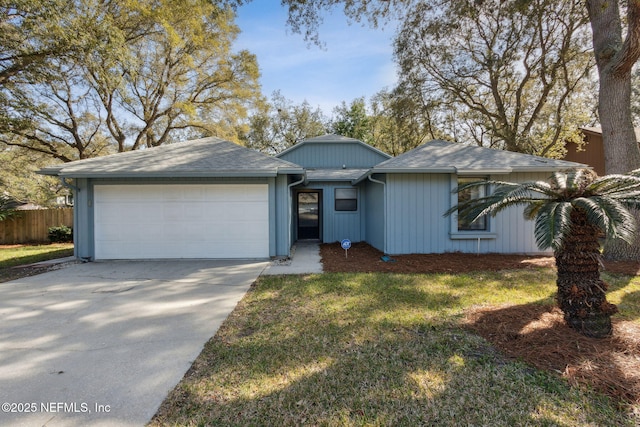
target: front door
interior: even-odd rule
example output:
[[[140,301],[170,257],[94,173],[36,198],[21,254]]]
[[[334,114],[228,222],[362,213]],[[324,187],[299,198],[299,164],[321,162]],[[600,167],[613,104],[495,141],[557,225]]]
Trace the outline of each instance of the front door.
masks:
[[[306,191],[297,193],[297,213],[298,223],[297,227],[298,233],[298,239],[320,239],[320,215],[321,193],[320,191]]]

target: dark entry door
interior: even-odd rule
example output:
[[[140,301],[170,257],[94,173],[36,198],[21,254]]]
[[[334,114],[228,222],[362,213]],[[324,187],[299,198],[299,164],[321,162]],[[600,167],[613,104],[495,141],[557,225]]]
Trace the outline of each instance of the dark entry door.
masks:
[[[297,206],[298,228],[298,239],[320,239],[320,194],[319,190],[314,192],[297,192]]]

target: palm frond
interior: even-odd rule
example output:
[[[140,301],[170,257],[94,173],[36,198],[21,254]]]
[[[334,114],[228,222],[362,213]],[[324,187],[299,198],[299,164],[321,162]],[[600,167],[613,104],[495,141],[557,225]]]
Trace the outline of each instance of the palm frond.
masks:
[[[574,190],[579,188],[585,176],[588,172],[588,169],[577,169],[571,170],[563,173],[565,177],[564,187],[559,188],[564,188],[568,190]]]
[[[444,213],[444,216],[448,216],[457,211],[460,218],[464,218],[472,222],[481,217],[488,214],[494,215],[502,210],[514,205],[530,203],[531,197],[531,192],[525,187],[519,184],[507,183],[492,181],[483,181],[481,184],[473,183],[462,185],[455,190],[453,190],[459,193],[473,187],[478,187],[482,185],[489,185],[496,188],[487,196],[467,200],[452,207]]]
[[[480,181],[462,185],[452,191],[459,193],[471,188],[488,185],[494,188],[490,195],[484,197],[467,200],[452,207],[444,213],[444,216],[448,216],[457,211],[460,218],[465,218],[471,222],[487,214],[495,215],[501,211],[509,207],[518,205],[527,204],[540,200],[539,196],[535,197],[535,193],[545,193],[550,191],[548,184],[543,182],[518,184],[498,181]]]
[[[567,178],[566,174],[563,172],[554,172],[551,176],[549,180],[552,187],[557,188],[566,188],[566,184]]]
[[[602,230],[607,238],[619,238],[631,244],[635,233],[636,227],[635,219],[623,203],[615,199],[603,196],[592,196],[590,197],[577,198],[573,202],[574,207],[581,209],[586,215],[589,222],[595,225]]]
[[[571,211],[573,208],[570,202],[564,202],[557,201],[544,204],[539,210],[535,220],[534,233],[537,245],[541,249],[552,248],[554,251],[561,248],[566,235],[570,231],[571,225]]]
[[[525,206],[524,213],[523,211],[525,219],[529,220],[533,220],[537,215],[540,210],[544,205],[548,203],[548,199],[542,199],[540,200],[531,202],[529,205]]]

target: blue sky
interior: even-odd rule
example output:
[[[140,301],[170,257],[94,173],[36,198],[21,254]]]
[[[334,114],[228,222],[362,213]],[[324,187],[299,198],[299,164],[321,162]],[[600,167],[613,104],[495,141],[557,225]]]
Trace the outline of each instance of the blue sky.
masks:
[[[287,12],[278,0],[254,0],[238,9],[236,22],[242,31],[235,46],[239,49],[246,49],[256,54],[262,75],[261,80],[263,93],[270,98],[273,91],[280,90],[283,96],[297,104],[308,101],[313,108],[320,107],[329,118],[333,109],[343,101],[350,103],[353,99],[364,96],[369,100],[372,95],[386,87],[393,87],[397,79],[392,54],[393,28],[373,29],[358,23],[349,24],[347,19],[339,9],[324,17],[324,22],[320,29],[320,38],[325,44],[324,50],[305,41],[303,35],[294,33],[286,26]]]

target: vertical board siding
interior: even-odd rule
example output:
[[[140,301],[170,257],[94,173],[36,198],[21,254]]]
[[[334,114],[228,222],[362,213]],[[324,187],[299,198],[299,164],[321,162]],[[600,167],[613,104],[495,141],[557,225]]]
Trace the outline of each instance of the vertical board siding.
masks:
[[[358,209],[354,212],[347,212],[335,211],[335,188],[354,188],[350,182],[328,182],[315,182],[307,187],[296,187],[297,190],[322,190],[321,236],[321,240],[326,243],[330,243],[347,239],[353,242],[358,242],[363,240],[362,231],[364,228],[362,225],[362,218],[365,202],[365,192],[362,186],[355,186],[358,190]]]
[[[383,184],[368,182],[362,187],[362,191],[366,196],[365,200],[366,204],[363,217],[364,217],[365,228],[364,239],[372,246],[381,251],[385,251],[385,243],[384,239],[385,227],[384,223],[385,219],[385,193]]]
[[[348,239],[354,242],[358,242],[362,240],[361,233],[361,214],[363,210],[363,201],[364,193],[361,187],[356,187],[358,190],[358,204],[357,211],[351,212],[347,212],[335,211],[335,188],[353,188],[349,182],[322,182],[323,196],[323,242],[330,243]]]
[[[368,168],[388,159],[388,158],[374,151],[359,143],[343,143],[330,142],[326,143],[310,143],[302,144],[297,148],[282,154],[279,158],[286,160],[307,168],[316,168],[339,169],[344,165],[347,168]]]
[[[19,216],[0,222],[0,244],[44,243],[48,243],[48,228],[62,225],[73,228],[73,208],[60,208],[58,209],[51,209],[29,210],[19,211]]]
[[[523,208],[511,208],[489,219],[491,226],[491,231],[495,238],[481,239],[478,245],[478,239],[452,239],[450,235],[451,229],[451,219],[442,216],[451,207],[451,176],[447,174],[389,174],[387,180],[387,228],[385,253],[394,254],[459,252],[474,253],[541,253],[535,242],[532,221],[525,220],[523,216]],[[548,173],[515,173],[510,175],[497,177],[498,179],[517,182],[547,179]]]
[[[279,175],[275,180],[275,201],[271,200],[269,202],[275,204],[275,218],[270,218],[270,225],[276,228],[270,232],[275,239],[275,252],[275,256],[290,256],[290,235],[289,218],[291,214],[289,207],[288,180],[286,175]]]

